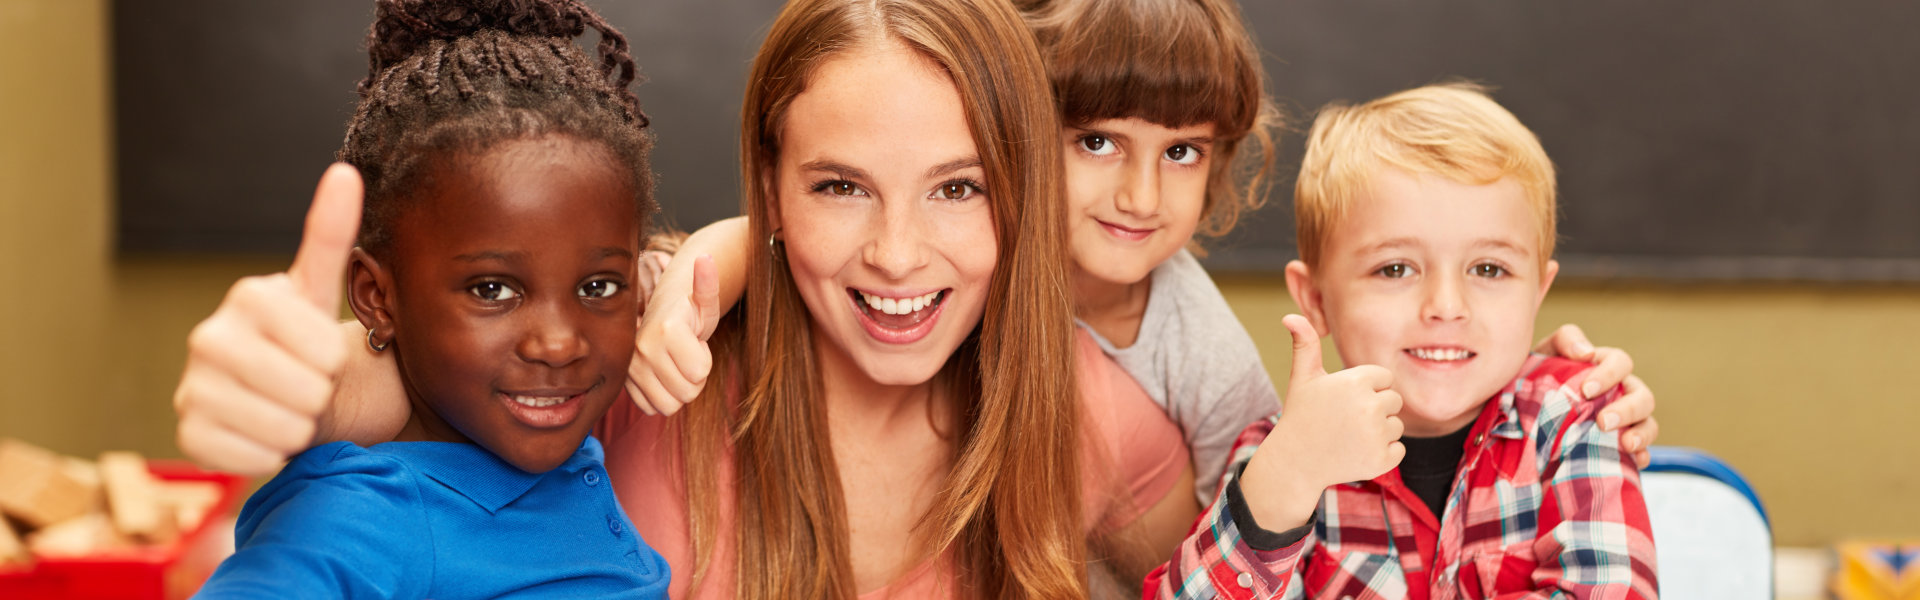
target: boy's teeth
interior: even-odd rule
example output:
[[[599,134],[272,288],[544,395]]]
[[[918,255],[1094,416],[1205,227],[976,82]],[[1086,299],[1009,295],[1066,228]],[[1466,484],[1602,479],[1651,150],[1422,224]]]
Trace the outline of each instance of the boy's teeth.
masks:
[[[1470,351],[1458,349],[1435,349],[1417,348],[1410,351],[1417,357],[1424,360],[1445,361],[1463,360],[1472,356]]]
[[[537,408],[547,407],[559,404],[567,400],[567,397],[542,397],[520,396],[512,396],[513,401],[522,405]]]
[[[862,298],[873,310],[890,315],[903,315],[921,310],[931,305],[938,298],[940,291],[932,292],[918,297],[901,299],[885,298],[862,291],[860,294]]]

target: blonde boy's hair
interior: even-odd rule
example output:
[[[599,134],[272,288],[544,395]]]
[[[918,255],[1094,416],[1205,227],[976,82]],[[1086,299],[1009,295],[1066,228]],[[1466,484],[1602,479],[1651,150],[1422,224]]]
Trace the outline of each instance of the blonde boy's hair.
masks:
[[[1312,126],[1296,186],[1295,209],[1297,239],[1302,261],[1316,268],[1329,233],[1382,168],[1395,168],[1413,175],[1430,174],[1468,185],[1487,185],[1509,177],[1521,185],[1539,223],[1540,262],[1551,258],[1556,240],[1556,188],[1554,168],[1535,135],[1513,115],[1490,98],[1483,87],[1469,83],[1446,83],[1406,90],[1356,106],[1334,104],[1322,109]]]

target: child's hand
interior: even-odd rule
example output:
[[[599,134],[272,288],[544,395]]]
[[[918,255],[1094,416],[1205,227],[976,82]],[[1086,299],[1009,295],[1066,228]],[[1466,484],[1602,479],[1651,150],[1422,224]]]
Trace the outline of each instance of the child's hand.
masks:
[[[629,368],[628,392],[641,410],[650,415],[671,415],[699,395],[712,368],[712,355],[707,343],[723,313],[718,297],[718,280],[713,259],[704,255],[693,259],[689,273],[681,273],[685,260],[673,261],[655,278],[636,335],[636,351]]]
[[[1583,397],[1594,398],[1622,385],[1622,394],[1598,414],[1598,422],[1603,431],[1613,431],[1624,425],[1628,428],[1620,434],[1620,448],[1631,453],[1640,467],[1645,468],[1651,460],[1648,450],[1658,435],[1659,427],[1653,416],[1655,401],[1653,393],[1639,377],[1632,375],[1635,361],[1622,349],[1610,347],[1595,347],[1577,325],[1568,324],[1562,326],[1536,346],[1535,352],[1595,364],[1594,368],[1588,370],[1579,388]]]
[[[350,341],[343,339],[338,321],[344,275],[357,232],[362,200],[362,181],[354,168],[338,163],[327,170],[316,189],[299,249],[288,272],[244,278],[236,283],[213,314],[193,329],[188,340],[188,360],[173,402],[179,418],[177,443],[186,455],[212,468],[259,476],[273,473],[286,458],[307,448],[315,438],[321,416],[334,393],[335,381],[349,357]]]
[[[1362,365],[1328,375],[1322,365],[1319,335],[1303,316],[1289,315],[1283,319],[1294,340],[1292,376],[1279,422],[1250,462],[1242,478],[1242,488],[1256,520],[1265,528],[1278,531],[1303,524],[1317,505],[1322,489],[1342,483],[1372,479],[1396,467],[1406,453],[1400,439],[1404,426],[1397,416],[1403,399],[1391,389],[1392,373],[1381,366]]]

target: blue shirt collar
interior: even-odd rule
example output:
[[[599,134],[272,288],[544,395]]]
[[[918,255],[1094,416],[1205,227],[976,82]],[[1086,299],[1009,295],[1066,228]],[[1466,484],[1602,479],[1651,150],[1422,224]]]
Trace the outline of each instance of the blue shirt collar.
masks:
[[[547,475],[555,473],[575,473],[601,463],[603,459],[603,448],[593,436],[587,436],[575,453],[559,466],[546,473],[528,473],[510,464],[478,444],[445,442],[391,442],[378,445],[382,452],[405,458],[413,468],[470,500],[492,514],[523,496]]]

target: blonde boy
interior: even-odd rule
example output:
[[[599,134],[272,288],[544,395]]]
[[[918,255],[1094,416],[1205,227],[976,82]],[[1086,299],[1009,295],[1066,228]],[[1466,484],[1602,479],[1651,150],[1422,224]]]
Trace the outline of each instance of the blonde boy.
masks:
[[[1534,135],[1476,86],[1454,83],[1411,89],[1355,107],[1331,106],[1320,114],[1311,132],[1295,196],[1300,259],[1287,265],[1288,288],[1316,330],[1331,335],[1344,363],[1384,365],[1402,397],[1407,455],[1398,468],[1370,481],[1334,486],[1323,494],[1309,555],[1297,566],[1303,591],[1418,598],[1489,598],[1512,592],[1560,591],[1577,597],[1656,598],[1654,549],[1634,461],[1619,449],[1618,434],[1600,431],[1593,417],[1618,391],[1588,401],[1568,386],[1590,365],[1528,354],[1536,313],[1559,268],[1553,257],[1556,214],[1554,168]]]
[[[1284,530],[1300,520],[1271,518],[1300,496],[1251,479],[1275,473],[1256,457],[1245,468],[1245,510],[1233,514],[1233,536],[1219,536],[1214,546],[1246,548],[1221,561],[1204,558],[1224,553],[1189,550],[1202,570],[1238,585],[1212,585],[1230,597],[1393,598],[1657,598],[1654,549],[1634,460],[1619,448],[1618,434],[1600,430],[1593,416],[1621,393],[1616,389],[1587,401],[1570,386],[1590,365],[1528,353],[1536,311],[1556,276],[1554,170],[1534,135],[1475,86],[1451,83],[1408,90],[1355,107],[1334,106],[1323,110],[1312,129],[1295,195],[1300,259],[1287,265],[1287,285],[1315,331],[1332,335],[1344,364],[1389,371],[1405,455],[1392,469],[1368,480],[1304,489],[1306,499],[1319,501],[1306,525],[1279,532],[1259,527],[1265,520]],[[1355,417],[1334,411],[1309,415],[1290,404],[1273,439],[1285,440],[1289,431],[1338,430]],[[1379,464],[1377,444],[1349,444],[1329,438],[1315,454],[1321,464]],[[1318,358],[1318,336],[1293,317],[1297,354]],[[1248,442],[1267,439],[1258,426],[1241,437]],[[1316,421],[1303,429],[1287,420],[1296,416]],[[1241,481],[1229,483],[1228,495],[1240,495]],[[1217,576],[1244,568],[1237,580]],[[1174,585],[1195,588],[1192,576]],[[1389,446],[1387,465],[1400,450]]]

